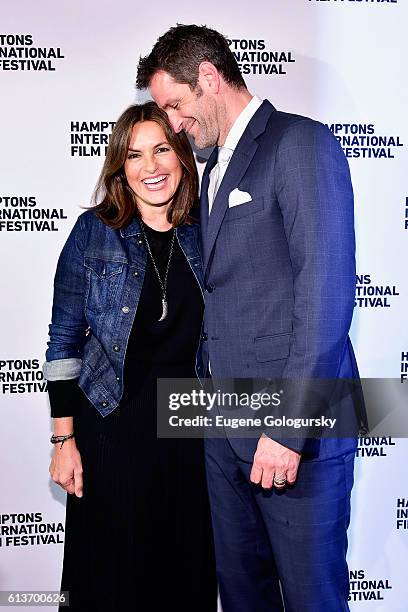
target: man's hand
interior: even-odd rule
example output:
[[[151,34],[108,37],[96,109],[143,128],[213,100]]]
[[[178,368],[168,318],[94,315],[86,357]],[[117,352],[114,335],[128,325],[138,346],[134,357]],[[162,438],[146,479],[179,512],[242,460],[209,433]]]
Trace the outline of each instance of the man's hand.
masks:
[[[296,480],[298,468],[301,456],[298,452],[292,450],[282,445],[263,434],[259,440],[255,454],[250,476],[250,480],[255,484],[259,484],[266,489],[270,489],[274,486],[278,489],[284,488],[286,484],[293,484]]]

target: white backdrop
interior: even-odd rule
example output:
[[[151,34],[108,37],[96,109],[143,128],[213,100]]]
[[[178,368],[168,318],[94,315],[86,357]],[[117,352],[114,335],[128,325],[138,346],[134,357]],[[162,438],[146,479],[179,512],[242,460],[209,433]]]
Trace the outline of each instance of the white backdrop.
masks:
[[[138,94],[133,86],[139,56],[147,53],[159,35],[177,22],[204,24],[223,32],[238,55],[250,91],[270,100],[279,109],[307,115],[326,123],[337,134],[349,158],[355,193],[357,238],[358,292],[352,334],[362,376],[399,378],[406,374],[408,359],[406,248],[408,235],[407,160],[408,127],[405,117],[407,107],[406,56],[403,51],[408,13],[405,0],[259,0],[253,3],[212,0],[182,8],[161,0],[151,3],[123,0],[114,3],[106,0],[36,0],[4,0],[0,25],[0,65],[2,136],[0,172],[0,240],[3,296],[0,307],[1,464],[0,483],[0,590],[58,590],[61,571],[65,494],[49,480],[48,469],[51,454],[49,409],[41,373],[51,307],[53,275],[60,250],[82,206],[88,205],[104,157],[104,143],[116,118],[131,103],[144,100],[147,94]],[[384,438],[365,442],[359,451],[353,495],[348,557],[352,580],[351,609],[390,612],[407,610],[408,590],[406,571],[408,560],[408,485],[405,477],[406,439]]]

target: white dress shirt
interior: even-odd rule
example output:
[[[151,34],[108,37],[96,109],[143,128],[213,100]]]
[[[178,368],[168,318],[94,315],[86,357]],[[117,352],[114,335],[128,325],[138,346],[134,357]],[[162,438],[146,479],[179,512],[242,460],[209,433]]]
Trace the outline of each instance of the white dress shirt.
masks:
[[[215,196],[219,186],[228,167],[229,162],[237,145],[249,122],[262,103],[262,99],[254,95],[250,101],[237,118],[231,128],[227,136],[225,143],[220,149],[226,149],[230,150],[230,155],[223,153],[225,162],[217,163],[211,171],[209,179],[208,195],[209,213],[210,213]]]

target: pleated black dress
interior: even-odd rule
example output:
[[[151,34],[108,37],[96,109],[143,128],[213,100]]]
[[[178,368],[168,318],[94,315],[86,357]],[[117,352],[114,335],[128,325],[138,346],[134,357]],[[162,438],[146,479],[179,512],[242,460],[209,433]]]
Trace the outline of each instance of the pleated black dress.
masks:
[[[70,592],[70,606],[59,610],[110,612],[160,610],[184,612],[215,612],[217,595],[210,515],[207,495],[202,440],[156,439],[156,381],[158,377],[194,377],[195,355],[199,340],[203,307],[201,290],[175,238],[167,283],[168,315],[164,321],[158,321],[161,314],[161,293],[156,274],[149,259],[137,312],[126,352],[125,369],[125,393],[117,409],[104,419],[83,394],[74,421],[76,443],[81,454],[84,473],[84,493],[82,499],[70,494],[67,498],[64,555],[61,589]],[[173,230],[158,232],[146,226],[149,243],[163,279]]]

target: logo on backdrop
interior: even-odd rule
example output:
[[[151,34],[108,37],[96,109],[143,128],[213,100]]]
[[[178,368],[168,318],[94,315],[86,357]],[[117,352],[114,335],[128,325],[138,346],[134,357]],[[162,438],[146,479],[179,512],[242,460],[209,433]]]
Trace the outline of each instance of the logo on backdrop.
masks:
[[[396,285],[379,285],[373,284],[372,279],[370,274],[356,275],[356,288],[355,307],[375,308],[390,308],[395,297],[400,295]]]
[[[41,512],[24,512],[20,513],[0,513],[0,547],[39,546],[37,545],[63,544],[64,541],[62,535],[64,532],[64,527],[62,523],[49,522],[45,521]]]
[[[0,231],[58,231],[58,220],[68,219],[63,209],[54,208],[50,209],[37,208],[37,202],[35,196],[0,196]]]
[[[326,125],[335,136],[340,143],[347,158],[382,158],[393,159],[399,151],[399,148],[404,146],[399,136],[391,135],[385,135],[376,131],[374,124],[355,124],[334,123]]]
[[[98,121],[95,122],[91,121],[71,121],[70,126],[70,131],[71,157],[97,157],[102,155],[106,155],[111,132],[116,122]]]
[[[363,437],[359,438],[357,451],[356,452],[356,457],[384,457],[388,456],[389,448],[396,445],[396,444],[392,437],[375,437],[367,438]]]
[[[408,530],[408,498],[397,498],[396,503],[396,530]]]
[[[404,224],[404,229],[407,230],[408,230],[408,197],[406,197],[405,202],[405,207]]]
[[[14,394],[44,392],[46,391],[46,383],[40,365],[39,359],[18,359],[14,360],[0,360],[0,385],[2,394]]]
[[[402,352],[401,355],[401,370],[400,375],[401,383],[408,382],[408,351],[406,352]]]
[[[0,34],[0,68],[4,71],[55,71],[58,61],[65,58],[60,47],[40,47],[35,45],[32,34]]]
[[[364,569],[349,571],[350,585],[350,591],[348,600],[356,602],[359,601],[384,600],[388,590],[392,589],[389,578],[384,578],[384,577],[373,579],[367,578]]]
[[[228,43],[238,64],[242,74],[246,75],[250,74],[267,75],[285,75],[289,64],[296,62],[291,51],[282,51],[270,50],[266,48],[266,44],[264,39],[228,39]]]

